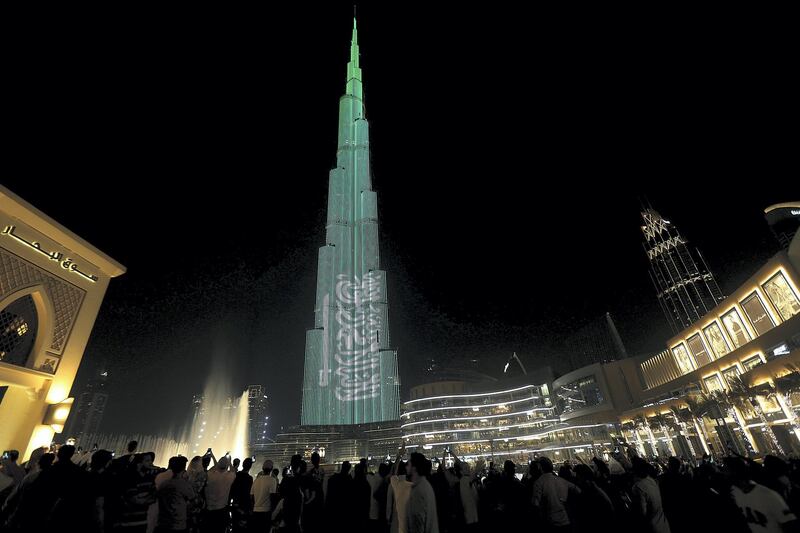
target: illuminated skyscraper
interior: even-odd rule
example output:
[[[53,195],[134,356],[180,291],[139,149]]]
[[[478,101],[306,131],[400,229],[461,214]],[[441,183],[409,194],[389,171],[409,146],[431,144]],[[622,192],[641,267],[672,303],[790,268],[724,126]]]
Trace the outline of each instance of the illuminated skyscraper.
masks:
[[[396,352],[390,348],[386,274],[380,267],[377,197],[371,186],[369,131],[364,109],[356,25],[354,20],[350,60],[347,66],[346,91],[340,100],[337,159],[336,167],[330,171],[326,243],[319,251],[315,317],[315,328],[307,332],[301,421],[303,425],[359,424],[399,419],[399,381]]]
[[[250,385],[247,387],[248,397],[248,420],[249,442],[250,450],[255,451],[262,445],[268,442],[267,434],[268,422],[268,399],[264,385]]]
[[[78,438],[87,434],[97,434],[104,415],[104,411],[108,400],[107,384],[108,374],[107,370],[102,370],[90,378],[80,395],[67,422],[65,436]]]
[[[672,329],[675,333],[689,326],[716,306],[724,297],[713,275],[708,268],[699,250],[695,249],[696,255],[687,247],[688,241],[682,237],[676,227],[651,208],[646,208],[641,213],[644,223],[641,228],[645,237],[644,247],[650,261],[650,275],[656,289],[659,302]]]

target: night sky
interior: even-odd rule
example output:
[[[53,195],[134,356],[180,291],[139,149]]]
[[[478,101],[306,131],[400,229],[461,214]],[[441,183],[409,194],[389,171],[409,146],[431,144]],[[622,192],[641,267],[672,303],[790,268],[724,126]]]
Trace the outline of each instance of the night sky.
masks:
[[[458,12],[403,3],[385,11],[360,8],[359,32],[367,114],[371,127],[373,183],[380,202],[382,262],[388,272],[391,335],[398,352],[403,389],[422,380],[429,357],[448,365],[475,359],[497,372],[513,350],[530,366],[549,361],[566,333],[610,311],[631,354],[660,350],[670,334],[650,283],[639,224],[640,199],[645,197],[703,253],[727,293],[778,250],[762,216],[764,206],[797,198],[795,144],[784,128],[797,122],[782,34],[700,24],[581,24],[459,5]],[[128,273],[112,281],[85,354],[77,386],[104,364],[111,374],[110,398],[102,429],[108,432],[156,432],[179,426],[212,370],[211,359],[222,359],[235,386],[264,382],[270,395],[273,427],[299,423],[305,330],[313,325],[317,248],[323,244],[328,172],[335,160],[337,115],[349,49],[352,9],[346,4],[262,14],[104,27],[53,33],[34,24],[8,51],[6,129],[16,133],[6,144],[4,185],[126,266]]]

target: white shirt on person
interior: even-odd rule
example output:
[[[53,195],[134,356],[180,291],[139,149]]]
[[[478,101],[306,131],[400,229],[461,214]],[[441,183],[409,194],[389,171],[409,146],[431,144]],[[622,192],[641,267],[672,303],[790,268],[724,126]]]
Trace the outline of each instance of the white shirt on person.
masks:
[[[272,504],[270,495],[277,493],[278,484],[277,479],[268,474],[262,474],[255,479],[252,485],[250,492],[254,499],[254,503],[253,512],[272,512]]]
[[[406,526],[408,533],[438,533],[438,521],[436,501],[435,495],[432,487],[427,478],[423,477],[413,484],[406,512],[407,517]]]
[[[391,520],[391,533],[407,533],[406,524],[406,511],[410,497],[413,484],[402,476],[395,475],[390,477],[390,485],[387,497],[387,520]]]
[[[469,475],[465,475],[460,478],[458,488],[463,510],[465,523],[468,525],[473,524],[478,522],[478,504],[479,498],[477,489]]]
[[[208,473],[207,483],[205,488],[206,506],[208,511],[213,511],[223,509],[229,504],[230,493],[230,489],[235,479],[235,473],[214,467]]]
[[[779,493],[759,484],[749,481],[749,491],[745,491],[736,486],[732,487],[731,492],[737,506],[746,520],[750,529],[754,533],[781,533],[783,529],[782,525],[797,519]]]

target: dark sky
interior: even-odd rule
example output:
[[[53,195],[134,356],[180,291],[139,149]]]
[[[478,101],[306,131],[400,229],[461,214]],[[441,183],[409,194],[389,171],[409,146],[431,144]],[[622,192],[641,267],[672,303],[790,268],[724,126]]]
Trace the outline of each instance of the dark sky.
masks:
[[[669,334],[649,281],[639,228],[639,198],[644,196],[702,250],[725,292],[750,274],[777,249],[763,219],[764,206],[798,197],[794,140],[784,132],[798,120],[784,34],[754,27],[652,19],[638,26],[615,20],[579,24],[570,19],[548,20],[500,9],[491,12],[461,4],[457,12],[403,3],[383,11],[362,7],[359,26],[374,175],[382,226],[382,259],[389,276],[392,340],[398,349],[404,388],[418,381],[427,358],[457,362],[477,358],[499,368],[513,350],[530,366],[544,361],[571,328],[611,311],[630,353],[660,349]],[[346,5],[176,20],[95,26],[53,32],[29,20],[9,51],[4,74],[8,113],[5,185],[128,267],[128,273],[112,281],[84,358],[78,384],[105,362],[113,379],[104,430],[157,432],[183,423],[192,397],[209,379],[212,358],[223,358],[234,384],[266,383],[275,425],[298,423],[305,329],[312,327],[317,248],[323,244],[328,171],[335,161],[337,114],[349,49],[352,9]]]

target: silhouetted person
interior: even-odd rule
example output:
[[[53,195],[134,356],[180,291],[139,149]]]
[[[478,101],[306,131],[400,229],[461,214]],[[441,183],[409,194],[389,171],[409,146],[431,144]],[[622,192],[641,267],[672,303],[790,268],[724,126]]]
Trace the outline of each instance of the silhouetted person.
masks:
[[[90,461],[90,469],[88,479],[88,484],[93,503],[92,519],[95,527],[94,531],[99,533],[105,531],[106,527],[106,514],[105,510],[108,498],[113,494],[113,484],[112,475],[110,471],[113,457],[110,451],[106,450],[97,450],[92,453]]]
[[[229,514],[230,490],[236,475],[229,470],[230,460],[228,456],[223,456],[208,472],[205,492],[206,500],[206,513],[202,521],[202,533],[225,533],[229,523]]]
[[[438,526],[440,533],[446,533],[449,531],[453,518],[453,503],[451,487],[449,481],[449,475],[445,468],[446,452],[435,471],[431,474],[428,479],[434,492],[437,510]]]
[[[388,532],[387,513],[386,509],[387,505],[389,482],[389,476],[391,468],[388,463],[380,463],[377,475],[371,476],[375,478],[371,484],[373,487],[372,502],[373,506],[370,511],[370,517],[371,523],[374,519],[373,530],[377,533],[384,533]],[[376,516],[373,515],[373,507],[375,507]]]
[[[19,452],[16,450],[10,450],[5,453],[6,457],[0,459],[0,471],[14,480],[14,486],[19,485],[26,474],[25,470],[20,466],[18,464]]]
[[[571,521],[567,509],[568,500],[578,494],[580,490],[573,484],[555,475],[552,462],[549,458],[543,457],[538,460],[542,473],[533,485],[532,504],[549,531],[570,531]]]
[[[157,493],[158,501],[158,526],[155,533],[165,533],[179,531],[188,531],[189,504],[197,496],[186,474],[187,457],[170,457],[168,469],[172,474],[170,478],[160,483]]]
[[[770,532],[790,531],[794,530],[797,524],[797,520],[782,497],[775,491],[753,481],[747,463],[741,457],[727,457],[724,465],[729,469],[733,485],[731,491],[734,500],[752,532]]]
[[[328,482],[325,502],[326,512],[326,517],[331,520],[334,527],[344,527],[349,523],[349,519],[343,511],[349,510],[353,503],[352,497],[353,489],[353,479],[350,475],[351,465],[349,461],[344,461],[340,468],[340,472],[333,474]]]
[[[67,525],[74,531],[91,531],[93,524],[93,511],[94,499],[91,493],[88,481],[89,474],[73,463],[71,459],[75,452],[75,446],[65,445],[60,447],[57,453],[57,461],[49,468],[42,472],[37,482],[42,484],[42,498],[39,503],[41,511],[45,514],[45,530],[60,530]]]
[[[277,495],[278,485],[276,477],[272,475],[273,469],[273,462],[267,459],[262,466],[262,470],[253,482],[251,489],[251,500],[253,512],[251,516],[250,525],[250,531],[269,531],[271,518],[271,514],[277,503],[275,496]]]
[[[131,440],[126,447],[127,453],[115,459],[114,459],[112,468],[117,471],[125,471],[133,462],[135,458],[136,454],[136,450],[138,446],[138,442],[134,440]]]
[[[350,527],[356,532],[366,532],[369,516],[372,494],[372,489],[367,479],[365,460],[356,465],[352,482],[351,521]]]
[[[300,471],[303,462],[300,454],[295,454],[291,459],[290,469],[286,473],[278,489],[282,500],[281,522],[284,524],[281,532],[294,533],[300,531],[300,522],[303,499],[303,494],[300,481]]]
[[[632,459],[633,471],[635,479],[632,490],[632,507],[635,515],[638,519],[639,530],[644,532],[661,533],[670,533],[670,528],[663,510],[661,496],[658,485],[651,475],[653,470],[652,466],[642,458],[635,455]]]
[[[788,476],[789,472],[789,465],[782,459],[773,455],[767,455],[764,459],[760,482],[765,486],[775,491],[788,503],[790,503],[792,486]]]
[[[576,517],[579,532],[603,532],[612,531],[617,525],[614,507],[609,496],[595,483],[595,475],[591,468],[584,464],[577,464],[574,470],[576,483],[580,489],[580,493],[576,495],[576,501],[574,507],[577,511]]]
[[[304,495],[304,503],[302,525],[304,533],[318,533],[324,529],[324,498],[323,487],[325,474],[320,465],[321,456],[315,451],[311,456],[311,466],[301,480],[301,484]]]
[[[426,459],[424,455],[419,453],[412,453],[409,462],[409,477],[413,485],[406,512],[407,518],[407,533],[438,533],[438,517],[434,491],[427,478],[430,474],[432,466],[430,461]]]
[[[246,531],[248,519],[252,511],[250,492],[253,484],[253,479],[249,473],[253,463],[252,459],[248,457],[242,463],[242,470],[236,473],[233,483],[230,490],[230,495],[232,502],[232,531],[237,532]]]
[[[658,481],[663,508],[671,529],[677,531],[683,531],[693,526],[693,517],[685,510],[692,507],[692,488],[690,478],[680,470],[682,466],[680,460],[674,456],[669,458],[666,471],[659,477]]]
[[[387,497],[387,520],[390,525],[390,533],[407,533],[407,509],[413,487],[413,483],[407,479],[407,463],[403,462],[401,458],[405,450],[401,449],[394,463],[389,477],[390,481]]]
[[[55,455],[51,453],[46,453],[38,457],[37,468],[32,468],[30,473],[25,476],[22,481],[12,492],[5,501],[2,516],[7,516],[9,531],[35,531],[42,526],[42,522],[45,517],[41,505],[43,496],[41,483],[36,482],[44,471],[51,467],[55,459]]]

